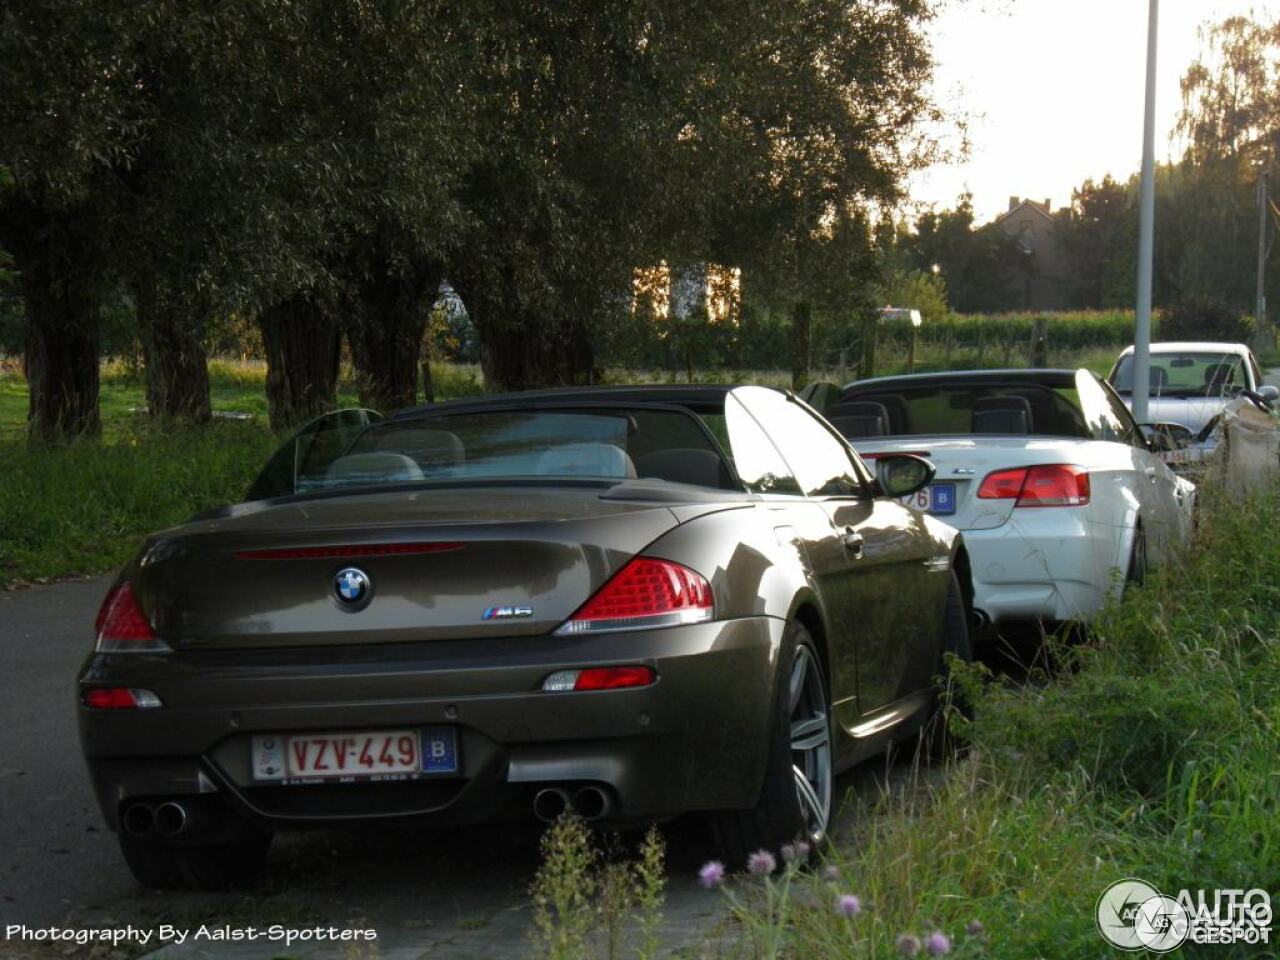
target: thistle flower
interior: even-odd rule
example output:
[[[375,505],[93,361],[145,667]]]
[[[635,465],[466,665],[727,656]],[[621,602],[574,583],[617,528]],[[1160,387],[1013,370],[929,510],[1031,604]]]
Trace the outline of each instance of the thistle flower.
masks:
[[[966,932],[971,936],[979,936],[985,931],[985,927],[980,920],[975,919],[968,922],[966,928]]]
[[[951,941],[946,935],[939,931],[935,931],[929,935],[925,942],[925,949],[930,956],[943,956],[949,953],[951,948]]]
[[[781,846],[780,851],[781,858],[784,863],[793,863],[797,858],[797,847],[790,844]]]
[[[712,860],[703,865],[698,874],[700,884],[707,889],[713,889],[719,886],[723,879],[725,872],[723,864],[719,861]]]
[[[897,945],[901,954],[908,957],[915,957],[919,952],[921,948],[921,943],[918,937],[912,934],[901,934],[897,940]]]
[[[761,849],[751,854],[748,860],[748,870],[751,874],[759,876],[769,876],[776,870],[777,863],[773,855],[766,850]]]
[[[848,918],[856,917],[862,910],[860,899],[855,895],[849,894],[845,894],[838,897],[836,905],[837,912]]]
[[[801,862],[807,862],[809,858],[811,850],[810,844],[804,841],[800,841],[796,843],[794,848],[797,859]]]
[[[825,866],[823,873],[826,880],[835,881],[840,878],[840,871],[837,865],[832,864]]]

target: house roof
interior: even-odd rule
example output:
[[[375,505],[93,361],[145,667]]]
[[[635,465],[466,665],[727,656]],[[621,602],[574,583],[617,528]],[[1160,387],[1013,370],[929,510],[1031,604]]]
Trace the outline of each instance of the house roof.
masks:
[[[1040,203],[1030,199],[1024,199],[1014,207],[997,216],[995,223],[999,223],[1025,209],[1029,208],[1051,222],[1053,218],[1050,212],[1045,209]]]

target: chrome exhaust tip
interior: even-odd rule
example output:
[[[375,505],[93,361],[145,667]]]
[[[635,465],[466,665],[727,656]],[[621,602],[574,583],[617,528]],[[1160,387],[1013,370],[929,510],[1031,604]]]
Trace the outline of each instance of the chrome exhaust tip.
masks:
[[[569,797],[566,791],[557,787],[543,788],[537,792],[533,801],[533,812],[538,819],[545,823],[550,823],[558,819],[569,807]]]
[[[125,833],[134,837],[141,837],[150,835],[155,828],[155,813],[149,805],[141,803],[135,803],[126,808],[121,815],[121,826]]]
[[[169,838],[177,837],[189,830],[190,818],[186,808],[181,804],[173,801],[169,801],[159,805],[156,809],[154,815],[154,828],[159,835]]]
[[[612,809],[612,803],[609,794],[602,788],[595,786],[586,786],[579,789],[575,794],[573,800],[573,806],[584,819],[590,821],[601,819],[609,814]]]

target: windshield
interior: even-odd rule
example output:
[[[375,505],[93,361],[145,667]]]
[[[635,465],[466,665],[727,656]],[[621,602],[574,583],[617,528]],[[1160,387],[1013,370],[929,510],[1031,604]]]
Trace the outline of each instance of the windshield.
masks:
[[[617,481],[633,478],[652,478],[724,489],[737,489],[725,459],[707,430],[693,414],[675,410],[594,408],[586,409],[500,409],[432,415],[371,423],[341,442],[317,443],[314,434],[308,435],[305,455],[285,449],[276,457],[292,470],[265,471],[275,482],[257,484],[249,499],[349,488],[402,484],[563,479]]]
[[[1031,434],[1086,438],[1090,435],[1075,387],[1055,388],[1040,384],[986,379],[922,384],[886,383],[883,390],[858,391],[846,394],[839,403],[825,410],[825,417],[851,441],[881,437],[918,435]]]
[[[1246,384],[1242,357],[1236,355],[1205,352],[1180,352],[1176,353],[1153,353],[1150,357],[1150,390],[1152,396],[1203,397],[1218,397],[1232,394]],[[1128,354],[1121,357],[1109,379],[1115,390],[1122,394],[1132,394],[1134,355]]]

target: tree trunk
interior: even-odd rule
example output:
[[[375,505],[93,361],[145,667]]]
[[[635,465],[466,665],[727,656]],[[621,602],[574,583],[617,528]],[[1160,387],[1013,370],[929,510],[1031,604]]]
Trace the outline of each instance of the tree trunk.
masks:
[[[860,379],[865,379],[875,375],[877,360],[877,346],[879,322],[878,314],[873,312],[868,314],[863,321],[862,354],[859,375]]]
[[[432,352],[429,346],[424,346],[420,361],[423,397],[424,403],[434,403],[436,399],[433,378],[431,368]]]
[[[14,211],[4,212],[9,219],[6,241],[18,270],[27,313],[27,334],[23,364],[29,391],[28,432],[32,441],[55,442],[100,433],[99,384],[100,337],[97,256],[90,242],[75,230],[76,215],[71,213],[49,216],[34,208],[26,208],[21,217]]]
[[[809,380],[809,368],[811,329],[811,310],[808,302],[797,302],[792,308],[791,341],[792,390],[800,390]]]
[[[526,316],[514,323],[503,323],[498,330],[477,321],[481,350],[481,362],[486,384],[495,391],[514,391],[557,386],[588,385],[594,380],[594,353],[589,331],[582,324]]]
[[[146,370],[146,393],[150,417],[162,420],[179,419],[194,423],[207,422],[211,416],[210,389],[203,334],[207,311],[192,296],[164,294],[156,282],[144,280],[137,284],[135,295]]]
[[[460,269],[450,276],[452,286],[463,302],[477,330],[480,348],[480,360],[487,389],[494,392],[523,390],[547,387],[586,385],[595,382],[595,358],[589,322],[584,319],[591,309],[569,310],[558,316],[542,316],[516,306],[517,297],[507,296],[479,277],[469,277]]]
[[[336,391],[340,357],[340,333],[337,317],[305,295],[297,295],[260,313],[258,319],[267,360],[266,389],[271,429],[278,431],[303,423],[336,407]]]
[[[99,403],[100,374],[99,369],[100,345],[96,299],[80,291],[67,289],[76,285],[73,278],[64,278],[59,290],[35,289],[24,272],[24,290],[28,315],[27,341],[24,362],[29,392],[28,430],[31,439],[46,442],[56,442],[99,433],[101,426]]]
[[[431,305],[425,292],[437,290],[440,278],[434,275],[433,280],[387,277],[361,284],[355,311],[358,319],[347,332],[353,361],[358,374],[358,387],[362,405],[384,412],[413,406],[417,399],[417,385],[422,342]]]

